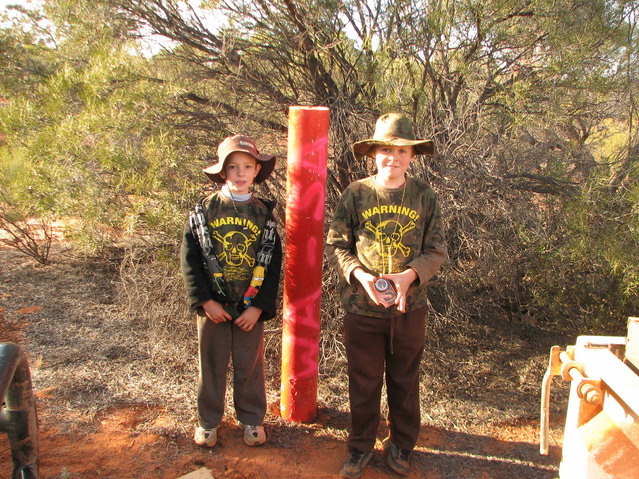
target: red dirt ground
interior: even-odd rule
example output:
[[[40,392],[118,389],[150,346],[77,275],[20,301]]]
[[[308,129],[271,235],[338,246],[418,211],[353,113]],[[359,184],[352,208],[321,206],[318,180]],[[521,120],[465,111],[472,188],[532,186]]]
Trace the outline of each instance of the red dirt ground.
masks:
[[[136,478],[140,479],[163,478],[175,478],[203,468],[216,478],[335,478],[346,453],[343,442],[328,438],[319,438],[310,433],[307,438],[288,450],[268,443],[262,447],[250,448],[243,444],[240,430],[227,424],[220,428],[220,442],[211,450],[199,448],[186,437],[169,438],[152,435],[131,434],[129,430],[144,416],[135,410],[119,410],[104,418],[102,430],[93,434],[59,434],[47,427],[40,431],[41,464],[40,471],[42,478]],[[523,426],[505,432],[506,439],[452,434],[449,432],[423,427],[415,454],[424,455],[433,465],[425,470],[414,468],[408,478],[500,478],[557,477],[553,466],[538,466],[509,459],[526,444],[534,440],[535,432],[531,426]],[[373,479],[398,477],[388,468],[378,445],[377,456],[363,477]],[[9,459],[10,455],[7,438],[0,436],[0,457]],[[0,476],[11,477],[10,460],[0,466]],[[558,451],[555,447],[550,458],[556,462]],[[473,451],[468,450],[468,441],[474,442]],[[512,440],[515,435],[519,437],[518,441]],[[43,416],[47,411],[38,411]]]
[[[289,427],[303,430],[302,439],[289,447],[281,447],[281,441],[268,442],[263,447],[251,448],[243,445],[240,428],[226,423],[220,427],[220,443],[210,450],[195,446],[187,436],[170,437],[132,432],[137,424],[150,420],[160,427],[163,420],[162,415],[148,409],[131,407],[115,410],[101,416],[99,431],[94,433],[61,433],[54,428],[55,420],[41,404],[47,395],[47,391],[35,391],[40,423],[48,424],[39,431],[40,453],[40,474],[42,479],[101,478],[173,479],[199,470],[198,478],[335,478],[346,453],[344,442],[327,433],[327,423],[331,420],[330,413],[320,410],[314,423]],[[529,423],[505,425],[489,436],[482,436],[423,427],[412,462],[418,464],[408,477],[449,478],[555,478],[560,451],[555,445],[549,457],[537,456],[538,432],[536,420]],[[364,474],[363,478],[374,479],[398,477],[387,466],[378,442],[376,457]],[[0,433],[0,477],[11,477],[11,453],[7,436]],[[0,309],[0,337],[5,341],[20,341],[21,325],[8,323]],[[282,434],[284,426],[266,426],[269,434]],[[386,436],[383,425],[380,429],[380,437]]]

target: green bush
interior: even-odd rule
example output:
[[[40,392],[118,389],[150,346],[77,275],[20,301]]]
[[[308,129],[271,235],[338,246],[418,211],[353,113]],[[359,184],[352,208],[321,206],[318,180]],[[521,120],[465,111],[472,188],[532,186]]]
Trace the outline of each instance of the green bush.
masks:
[[[577,196],[566,201],[562,206],[562,214],[554,217],[556,222],[551,234],[538,243],[536,260],[531,262],[525,280],[534,298],[533,303],[539,315],[556,324],[570,325],[583,333],[624,334],[628,316],[639,314],[639,211],[637,204],[639,189],[636,183],[637,168],[629,175],[626,187],[615,190],[602,180],[602,172],[592,178],[589,183]]]

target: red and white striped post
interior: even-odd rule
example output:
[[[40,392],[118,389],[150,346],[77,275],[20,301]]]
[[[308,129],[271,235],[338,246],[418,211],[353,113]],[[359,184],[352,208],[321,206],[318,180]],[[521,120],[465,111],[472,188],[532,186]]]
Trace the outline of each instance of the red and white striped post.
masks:
[[[322,270],[324,235],[324,221],[329,109],[322,107],[291,106],[289,110],[287,180],[286,235],[284,271],[281,391],[281,415],[285,420],[303,422],[312,420],[316,416]]]

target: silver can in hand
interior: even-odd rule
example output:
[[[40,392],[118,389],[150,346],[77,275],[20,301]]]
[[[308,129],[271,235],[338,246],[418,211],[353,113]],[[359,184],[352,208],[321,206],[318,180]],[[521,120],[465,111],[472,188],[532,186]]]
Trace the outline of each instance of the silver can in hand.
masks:
[[[374,282],[374,289],[377,297],[380,302],[385,308],[389,308],[390,306],[394,305],[396,300],[397,294],[394,284],[390,281],[383,278],[377,278]]]

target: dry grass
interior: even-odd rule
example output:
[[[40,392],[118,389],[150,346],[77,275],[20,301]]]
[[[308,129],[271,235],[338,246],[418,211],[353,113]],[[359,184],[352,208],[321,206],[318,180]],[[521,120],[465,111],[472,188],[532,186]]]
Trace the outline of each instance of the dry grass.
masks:
[[[195,394],[197,374],[195,321],[186,308],[181,278],[167,267],[176,251],[157,249],[132,249],[114,251],[109,257],[82,258],[56,244],[50,265],[40,265],[12,250],[0,249],[2,260],[0,306],[6,307],[6,320],[25,323],[24,340],[31,364],[34,384],[60,430],[96,430],[102,413],[124,406],[147,408],[165,417],[161,425],[149,420],[135,426],[138,431],[168,435],[189,434],[195,422]],[[490,318],[459,320],[442,316],[436,303],[428,321],[426,349],[422,366],[422,416],[425,424],[453,431],[481,434],[507,424],[537,420],[539,405],[539,390],[551,344],[566,345],[569,339],[531,325],[513,324]],[[318,420],[323,427],[315,432],[345,439],[348,423],[348,401],[345,354],[341,336],[341,309],[334,295],[336,276],[326,268],[322,309],[318,397]],[[282,447],[292,447],[298,434],[308,434],[308,428],[296,428],[278,418],[281,356],[280,320],[267,322],[266,351],[268,401],[272,412],[267,419],[270,439]],[[565,411],[566,388],[560,384],[554,395],[552,415],[559,416]],[[28,318],[20,317],[15,306],[41,305],[44,309]]]

